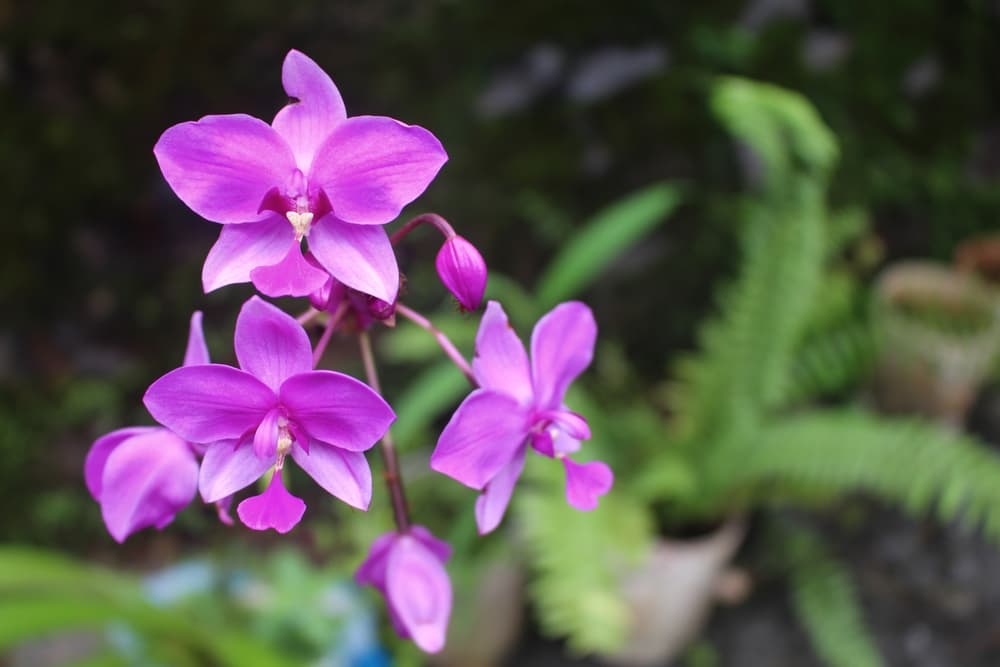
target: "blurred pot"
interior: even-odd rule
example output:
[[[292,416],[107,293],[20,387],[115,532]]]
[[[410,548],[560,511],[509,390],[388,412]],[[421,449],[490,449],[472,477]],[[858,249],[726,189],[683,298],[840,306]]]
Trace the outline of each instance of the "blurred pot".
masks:
[[[873,305],[873,318],[881,345],[874,380],[874,398],[881,409],[891,413],[906,412],[923,414],[956,426],[962,424],[981,384],[990,371],[1000,349],[1000,312],[995,294],[975,277],[936,263],[911,261],[895,264],[883,272],[876,281]]]
[[[954,257],[955,266],[962,272],[973,273],[987,281],[995,287],[1000,285],[1000,235],[985,235],[971,238],[961,243],[956,250]]]
[[[633,624],[629,638],[622,650],[602,657],[609,663],[629,667],[649,667],[663,665],[676,656],[693,640],[699,636],[714,601],[719,596],[720,584],[726,577],[726,569],[743,541],[746,526],[741,519],[730,519],[713,532],[700,538],[685,540],[659,539],[644,564],[626,575],[623,584],[623,593],[632,613]]]

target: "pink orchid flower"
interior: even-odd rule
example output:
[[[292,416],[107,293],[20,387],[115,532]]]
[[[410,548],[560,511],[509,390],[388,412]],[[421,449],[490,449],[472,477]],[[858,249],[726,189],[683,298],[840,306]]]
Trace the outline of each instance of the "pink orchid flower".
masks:
[[[364,383],[334,371],[313,370],[312,351],[307,334],[294,318],[256,296],[245,303],[237,319],[234,341],[240,368],[217,364],[189,366],[169,372],[151,385],[143,400],[155,419],[189,441],[208,444],[198,481],[204,502],[218,502],[257,480],[273,467],[275,471],[265,493],[242,501],[236,510],[243,523],[256,530],[272,528],[285,533],[299,522],[306,505],[283,487],[281,470],[288,455],[325,490],[355,508],[368,509],[372,490],[371,471],[363,453],[382,437],[396,417],[384,400]]]
[[[424,192],[448,157],[439,141],[427,130],[381,116],[347,116],[343,100],[331,79],[315,62],[294,49],[287,54],[282,71],[284,90],[293,100],[278,112],[271,124],[245,114],[213,115],[173,126],[163,134],[153,149],[163,175],[180,199],[200,216],[223,225],[221,235],[206,259],[202,275],[205,292],[230,284],[251,281],[263,294],[303,296],[322,287],[328,271],[343,284],[390,303],[395,300],[399,282],[397,263],[383,225],[397,217],[403,207]],[[325,271],[304,260],[300,242],[307,237],[309,248]]]
[[[515,485],[523,469],[528,446],[544,456],[562,460],[567,478],[567,502],[579,510],[591,510],[597,507],[597,498],[609,490],[614,479],[610,468],[602,462],[576,463],[568,457],[580,449],[580,442],[591,436],[586,420],[562,404],[569,385],[591,363],[597,330],[591,310],[581,302],[562,303],[540,319],[532,332],[530,360],[499,302],[489,301],[476,338],[476,354],[472,366],[479,387],[464,400],[446,426],[431,457],[431,468],[483,492],[476,501],[476,519],[481,535],[496,529],[505,512]]]

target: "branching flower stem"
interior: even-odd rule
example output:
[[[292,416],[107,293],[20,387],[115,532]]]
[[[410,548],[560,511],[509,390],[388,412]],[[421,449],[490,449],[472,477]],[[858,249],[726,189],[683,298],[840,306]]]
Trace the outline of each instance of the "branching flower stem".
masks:
[[[391,432],[387,430],[380,443],[380,447],[385,469],[384,476],[389,492],[395,522],[398,532],[405,533],[409,531],[410,525],[409,513],[404,491],[402,477],[400,473],[398,459]],[[360,331],[359,336],[359,344],[369,386],[381,395],[381,390],[374,359],[370,338],[366,331]]]
[[[402,304],[396,303],[396,312],[431,333],[449,358],[462,372],[473,388],[478,388],[478,383],[470,366],[464,357],[447,336],[422,315]]]
[[[443,234],[446,239],[450,239],[456,235],[455,231],[447,221],[439,215],[432,213],[425,213],[411,219],[391,235],[390,240],[393,246],[395,245],[408,235],[414,229],[423,224],[429,224],[434,226]]]
[[[313,354],[313,368],[318,367],[326,348],[337,326],[348,308],[349,303],[345,300],[340,304],[335,312],[331,315],[321,336],[315,347]]]

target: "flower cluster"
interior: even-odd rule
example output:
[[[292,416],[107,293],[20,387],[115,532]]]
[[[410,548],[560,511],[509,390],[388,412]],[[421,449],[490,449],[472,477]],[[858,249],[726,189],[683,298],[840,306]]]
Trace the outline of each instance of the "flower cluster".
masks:
[[[381,395],[368,330],[379,322],[394,326],[397,314],[431,331],[474,386],[443,431],[430,462],[433,469],[481,491],[475,507],[480,533],[492,532],[500,523],[529,450],[563,462],[568,503],[581,510],[593,509],[612,484],[611,470],[602,462],[577,463],[572,458],[591,434],[586,420],[564,404],[567,387],[591,362],[597,330],[590,308],[578,302],[560,304],[538,322],[532,335],[530,359],[499,303],[490,301],[481,320],[472,366],[431,322],[399,301],[400,275],[393,246],[419,225],[434,226],[445,238],[434,260],[438,275],[463,311],[477,311],[484,297],[488,272],[480,252],[439,216],[428,213],[408,221],[390,237],[383,228],[426,189],[448,158],[439,141],[426,129],[379,116],[350,116],[331,78],[307,56],[291,50],[283,64],[282,84],[291,101],[269,123],[243,114],[208,116],[167,129],[153,150],[166,181],[188,208],[223,227],[205,262],[202,275],[205,292],[233,283],[250,282],[265,296],[308,297],[310,307],[297,319],[255,295],[242,306],[233,335],[236,366],[211,362],[202,331],[202,313],[193,314],[184,364],[151,383],[143,404],[160,426],[122,428],[96,440],[87,455],[83,474],[112,537],[120,542],[144,527],[164,528],[198,493],[228,525],[234,496],[255,487],[235,508],[240,522],[251,529],[289,532],[301,521],[307,505],[286,486],[285,465],[289,458],[328,493],[352,507],[367,511],[372,498],[372,473],[365,453],[379,443],[397,529],[376,540],[355,578],[384,594],[394,628],[429,653],[444,647],[452,596],[445,565],[452,550],[423,527],[411,523],[390,431],[396,415]],[[336,332],[357,335],[368,383],[339,372],[316,368]],[[326,323],[314,344],[307,327],[313,322]]]

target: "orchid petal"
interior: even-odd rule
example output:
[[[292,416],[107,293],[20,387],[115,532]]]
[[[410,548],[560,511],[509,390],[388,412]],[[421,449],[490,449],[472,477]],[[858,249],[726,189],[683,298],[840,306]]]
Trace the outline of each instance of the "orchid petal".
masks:
[[[325,192],[338,219],[356,224],[385,224],[397,217],[404,206],[420,195],[428,186],[447,159],[447,155],[438,139],[424,128],[405,124],[387,117],[375,116],[357,116],[340,123],[316,152],[308,179],[309,183],[320,186]]]
[[[326,491],[351,506],[363,510],[367,510],[371,500],[372,490],[372,479],[369,464],[362,453],[344,450],[313,439],[309,444],[308,452],[296,443],[291,450],[292,456],[296,463]]]
[[[346,119],[346,109],[340,94],[330,77],[310,58],[298,51],[292,50],[286,55],[282,70],[282,81],[286,95],[296,99],[281,109],[272,122],[274,129],[289,143],[299,169],[307,173],[315,152],[336,126]]]
[[[274,265],[282,260],[294,245],[294,230],[287,220],[271,212],[263,221],[239,225],[225,225],[205,261],[202,273],[203,290],[207,293],[226,285],[251,282],[251,272],[258,267]]]
[[[511,499],[514,487],[522,472],[525,462],[527,449],[523,446],[515,455],[513,459],[496,474],[487,484],[475,504],[475,512],[478,531],[481,536],[493,531],[499,524],[503,517]]]
[[[257,427],[263,417],[277,403],[275,393],[258,379],[242,370],[219,364],[180,367],[161,377],[150,386],[144,397],[144,404],[155,419],[182,437],[193,442],[209,443],[220,440],[240,438],[246,432]]]
[[[300,245],[293,242],[284,258],[276,264],[254,268],[250,273],[251,280],[256,288],[265,295],[273,297],[286,296],[307,296],[312,292],[322,287],[328,278],[327,272],[314,266],[304,259]]]
[[[171,522],[176,514],[194,498],[197,488],[198,465],[193,453],[185,442],[165,429],[153,429],[148,432],[136,435],[122,442],[109,456],[103,471],[101,484],[102,490],[101,505],[103,518],[109,532],[120,544],[133,532],[151,525],[161,529]]]
[[[390,532],[380,536],[373,542],[365,559],[355,573],[355,581],[360,585],[371,585],[383,591],[385,586],[386,568],[389,553],[400,535],[396,532]]]
[[[244,114],[205,116],[198,121],[178,124],[165,131],[153,149],[165,179],[180,199],[203,218],[220,223],[242,223],[261,221],[264,216],[259,212],[262,199],[271,188],[285,183],[295,167],[294,157],[286,141],[265,122]]]
[[[219,502],[256,481],[275,463],[275,457],[263,461],[257,456],[249,442],[237,443],[229,440],[209,445],[202,462],[199,478],[199,488],[203,501],[207,503]]]
[[[373,446],[385,433],[396,417],[390,406],[373,390],[362,382],[344,374],[326,370],[320,370],[299,374],[289,378],[280,387],[281,404],[288,410],[289,416],[313,438],[339,448],[351,451],[364,451]]]
[[[309,247],[316,260],[340,282],[356,290],[390,303],[396,300],[399,283],[399,271],[392,245],[384,228],[351,224],[340,221],[328,215],[310,231]]]
[[[210,359],[209,354],[204,336],[202,324],[203,315],[201,311],[195,311],[192,315],[189,327],[189,335],[183,365],[185,366],[206,364],[210,363]]]
[[[451,583],[442,563],[433,552],[412,536],[403,535],[395,543],[389,554],[386,570],[386,597],[397,619],[419,648],[428,653],[439,652],[444,645],[452,601]]]
[[[282,534],[287,533],[299,523],[307,506],[300,498],[289,493],[283,484],[280,471],[276,471],[264,493],[246,499],[237,506],[237,513],[241,521],[251,529],[262,530],[273,529]]]
[[[509,396],[481,389],[473,392],[464,400],[445,427],[430,460],[431,468],[473,488],[480,489],[506,465],[510,462],[527,435],[527,417],[522,408]]]
[[[130,427],[116,430],[97,439],[92,445],[86,457],[84,466],[85,482],[90,493],[95,500],[100,500],[102,491],[102,479],[107,460],[113,451],[126,440],[136,436],[163,430],[159,427]]]
[[[591,363],[597,332],[596,323],[590,308],[580,302],[566,302],[557,306],[539,320],[532,333],[531,346],[532,369],[536,406],[542,408],[559,408],[569,384]]]
[[[476,338],[475,347],[476,352],[472,364],[476,378],[482,388],[505,394],[522,403],[528,402],[532,395],[532,385],[528,358],[524,346],[510,325],[506,313],[498,302],[490,301],[482,318]]]
[[[276,392],[288,377],[312,370],[312,348],[304,328],[292,317],[272,304],[254,296],[244,304],[237,319],[234,337],[235,352],[241,368],[261,381]]]
[[[613,474],[609,466],[602,462],[596,461],[580,464],[574,462],[568,458],[564,458],[563,463],[565,468],[567,481],[566,492],[567,502],[573,507],[582,511],[589,511],[595,509],[598,505],[598,497],[608,493],[613,483]]]
[[[261,421],[255,432],[253,440],[253,449],[256,456],[263,461],[274,461],[277,454],[277,448],[279,433],[279,419],[282,419],[282,414],[278,409],[272,408]]]

